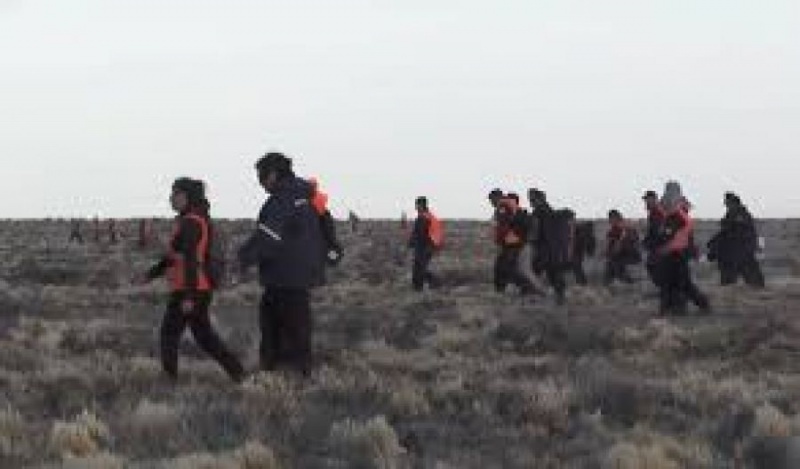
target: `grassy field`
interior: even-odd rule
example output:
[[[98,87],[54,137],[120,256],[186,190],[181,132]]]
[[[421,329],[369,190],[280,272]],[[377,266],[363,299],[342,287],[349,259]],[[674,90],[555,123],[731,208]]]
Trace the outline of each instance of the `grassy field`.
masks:
[[[702,288],[712,296],[714,315],[658,318],[654,291],[638,269],[639,282],[631,286],[599,287],[600,262],[589,262],[593,285],[569,290],[567,307],[556,308],[552,297],[532,299],[494,293],[489,282],[494,249],[488,241],[488,225],[474,222],[448,222],[448,247],[433,265],[446,282],[442,289],[417,295],[410,290],[410,262],[397,223],[369,221],[358,235],[340,227],[348,255],[342,265],[329,273],[330,285],[314,293],[316,367],[308,380],[285,374],[258,374],[237,387],[185,337],[177,385],[162,377],[157,354],[157,332],[165,300],[165,285],[137,286],[133,281],[156,257],[160,249],[139,250],[132,239],[117,245],[67,245],[69,223],[56,221],[20,222],[0,222],[0,467],[135,468],[620,468],[699,468],[756,467],[781,467],[764,459],[790,451],[800,428],[800,258],[800,222],[765,221],[767,290],[718,287],[713,264],[695,265]],[[213,308],[219,330],[251,370],[257,369],[257,307],[260,289],[251,279],[219,292]],[[233,247],[249,229],[248,222],[226,222],[219,226]],[[705,224],[699,232],[700,241],[707,239],[714,225]],[[163,241],[168,234],[168,221],[157,225]],[[133,223],[122,228],[134,234]]]

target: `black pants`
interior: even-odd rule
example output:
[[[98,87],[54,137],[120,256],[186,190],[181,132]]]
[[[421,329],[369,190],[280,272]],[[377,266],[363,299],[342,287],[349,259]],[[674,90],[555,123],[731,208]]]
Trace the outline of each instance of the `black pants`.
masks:
[[[661,287],[661,313],[684,313],[686,308],[686,300],[693,301],[702,311],[708,311],[710,306],[708,298],[699,289],[691,278],[690,261],[687,255],[679,253],[672,253],[661,257],[658,262],[658,268]]]
[[[765,286],[765,280],[760,265],[754,255],[750,255],[745,258],[735,262],[720,262],[719,266],[721,277],[721,284],[725,286],[737,283],[740,277],[744,278],[745,283],[751,286],[762,288]]]
[[[412,270],[412,286],[415,291],[422,291],[426,283],[431,287],[434,288],[438,285],[438,280],[434,274],[429,270],[429,266],[433,258],[434,252],[428,249],[415,249]]]
[[[182,309],[182,302],[185,296],[182,292],[175,292],[170,295],[167,309],[160,329],[162,366],[165,372],[172,377],[177,377],[178,369],[178,351],[182,334],[187,326],[190,328],[197,344],[209,355],[217,361],[234,381],[241,381],[244,376],[244,369],[235,355],[230,352],[213,328],[210,321],[209,312],[212,296],[210,292],[198,294],[194,310],[189,314],[184,313]]]
[[[502,247],[495,261],[494,274],[494,282],[496,291],[501,292],[505,291],[509,284],[514,284],[525,294],[534,292],[535,288],[532,281],[521,271],[520,266],[521,247]]]
[[[260,325],[261,333],[260,356],[261,368],[266,371],[271,371],[285,365],[304,374],[309,374],[311,367],[311,346],[312,326],[309,291],[304,289],[292,289],[267,287],[263,294],[260,309]]]
[[[658,263],[659,261],[658,256],[654,253],[649,253],[645,263],[645,267],[649,278],[655,287],[660,288],[661,282]]]
[[[611,257],[607,259],[604,280],[607,286],[617,280],[628,284],[633,283],[633,279],[628,271],[628,263],[626,260],[615,257]]]
[[[575,278],[576,284],[584,286],[588,284],[588,279],[584,267],[584,258],[575,258],[570,264],[570,268]]]

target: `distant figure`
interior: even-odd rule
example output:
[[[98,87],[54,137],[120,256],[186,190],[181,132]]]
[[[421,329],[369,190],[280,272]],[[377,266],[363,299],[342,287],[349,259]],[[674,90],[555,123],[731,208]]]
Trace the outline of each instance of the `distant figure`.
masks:
[[[323,244],[324,265],[335,266],[339,264],[343,258],[344,254],[344,250],[337,237],[335,222],[328,208],[329,196],[320,189],[318,180],[310,177],[309,182],[312,188],[311,203],[319,217],[320,229],[322,234]]]
[[[170,253],[149,271],[147,277],[149,281],[166,274],[170,284],[170,296],[160,332],[162,365],[166,374],[175,379],[178,374],[178,352],[181,337],[186,327],[190,328],[198,345],[223,367],[232,380],[239,383],[244,379],[245,373],[241,363],[227,348],[213,328],[209,315],[209,308],[213,298],[214,283],[208,261],[214,237],[203,181],[180,177],[174,182],[170,199],[173,210],[177,213],[175,230],[169,246]]]
[[[723,286],[735,284],[741,276],[749,286],[760,288],[765,287],[765,280],[760,266],[756,256],[759,248],[759,238],[754,219],[739,197],[732,193],[725,193],[724,201],[727,211],[720,223],[721,227],[719,231],[708,244],[709,252],[709,260],[716,260],[721,274],[721,282]]]
[[[268,372],[285,365],[305,375],[310,374],[312,362],[312,319],[310,303],[310,290],[322,283],[325,253],[323,247],[325,241],[321,232],[319,214],[309,202],[315,191],[309,182],[294,175],[292,160],[280,153],[268,153],[256,163],[258,181],[269,196],[259,213],[257,227],[238,252],[238,259],[242,270],[257,264],[263,292],[260,308],[261,341],[260,350],[261,368]]]
[[[73,220],[71,225],[71,229],[69,237],[69,243],[73,243],[84,244],[84,238],[83,238],[81,222],[78,220]]]
[[[430,211],[427,197],[418,197],[415,202],[417,216],[409,240],[409,247],[413,250],[414,256],[412,272],[412,286],[415,291],[422,292],[426,283],[431,288],[439,287],[439,280],[429,269],[430,264],[437,251],[442,248],[444,239],[443,227],[441,221]]]
[[[93,238],[94,242],[98,244],[101,242],[102,236],[102,232],[101,223],[99,217],[95,216],[93,220]]]
[[[405,231],[409,228],[408,227],[409,222],[407,214],[404,210],[401,214],[400,222],[400,226],[401,230]]]
[[[555,292],[557,304],[561,305],[565,302],[566,288],[565,272],[570,266],[575,214],[570,210],[566,209],[554,210],[547,201],[546,193],[532,187],[528,192],[528,196],[532,209],[529,241],[532,247],[531,266],[532,271],[538,276],[545,275],[548,282]]]
[[[690,261],[693,255],[693,247],[692,242],[694,230],[694,222],[689,214],[690,206],[688,201],[683,195],[680,185],[674,181],[670,181],[666,185],[661,201],[666,217],[658,238],[657,250],[658,260],[658,274],[661,300],[660,309],[661,314],[686,314],[686,300],[690,300],[698,306],[702,312],[707,313],[711,311],[710,303],[706,295],[700,291],[691,276]]]
[[[528,234],[528,213],[520,207],[518,195],[511,193],[501,197],[494,190],[488,197],[495,210],[494,219],[495,220],[494,239],[499,249],[494,268],[494,284],[497,292],[504,292],[509,284],[517,285],[521,294],[526,295],[538,292],[533,282],[520,268],[520,257],[525,245]]]
[[[606,255],[606,265],[604,281],[607,286],[617,280],[627,284],[633,283],[633,279],[628,271],[628,266],[638,264],[641,260],[641,254],[639,248],[639,238],[637,230],[627,222],[618,210],[612,210],[608,212],[609,229],[607,234]]]
[[[138,224],[138,245],[141,249],[145,249],[149,247],[153,240],[154,235],[153,230],[152,221],[148,219],[141,219]]]
[[[585,221],[583,222],[574,222],[573,238],[570,259],[570,266],[577,284],[584,286],[588,284],[588,279],[583,265],[586,258],[594,256],[596,251],[597,241],[595,234],[595,224],[591,221]]]
[[[107,229],[108,239],[110,244],[117,244],[119,240],[119,234],[116,223],[115,219],[108,219]]]
[[[348,219],[350,226],[350,228],[352,233],[357,233],[360,223],[360,219],[356,214],[355,212],[349,210]]]
[[[658,195],[655,191],[649,190],[644,194],[643,199],[647,213],[647,222],[645,235],[643,240],[643,244],[646,254],[645,264],[646,270],[651,281],[656,287],[660,287],[660,282],[657,265],[658,260],[657,249],[660,243],[659,239],[666,218],[666,214],[659,200]]]

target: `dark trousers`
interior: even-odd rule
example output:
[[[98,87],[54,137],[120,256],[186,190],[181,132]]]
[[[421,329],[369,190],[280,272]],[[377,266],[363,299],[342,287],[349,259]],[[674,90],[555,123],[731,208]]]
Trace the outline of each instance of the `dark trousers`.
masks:
[[[178,351],[182,334],[187,326],[190,328],[197,344],[210,356],[216,360],[233,380],[240,381],[244,376],[244,369],[235,355],[230,352],[212,326],[209,315],[209,308],[213,295],[209,292],[198,294],[195,303],[195,309],[189,314],[183,313],[182,304],[185,294],[180,292],[174,292],[170,296],[166,313],[163,319],[160,332],[162,365],[165,372],[172,377],[177,377],[178,371]]]
[[[495,261],[494,274],[494,282],[496,291],[501,292],[505,291],[509,284],[514,284],[520,289],[522,293],[532,293],[535,289],[532,281],[521,271],[520,266],[521,247],[502,247]]]
[[[584,259],[582,258],[578,258],[573,260],[570,264],[570,268],[575,278],[576,284],[584,286],[588,284],[588,279],[583,265]]]
[[[611,257],[607,258],[604,280],[607,286],[617,280],[629,284],[634,282],[628,270],[628,263],[626,260],[615,257]]]
[[[260,356],[261,368],[266,371],[272,371],[284,365],[307,375],[311,368],[311,346],[312,326],[309,291],[304,289],[296,289],[267,287],[263,294],[260,309],[260,325],[261,333]]]
[[[658,288],[660,288],[660,283],[661,283],[659,271],[659,267],[658,263],[659,261],[658,257],[654,252],[648,255],[645,263],[645,267],[649,278],[653,284]]]
[[[689,256],[679,253],[673,253],[661,257],[658,263],[659,277],[661,285],[660,291],[661,309],[662,313],[684,313],[686,308],[686,300],[693,301],[702,311],[709,311],[709,301],[705,294],[701,292],[691,277]]]
[[[433,258],[434,254],[432,250],[426,249],[415,249],[412,270],[412,286],[415,291],[422,291],[426,283],[431,287],[434,288],[438,285],[438,280],[434,274],[429,270],[429,266]]]
[[[751,286],[762,288],[766,285],[763,273],[759,264],[755,256],[751,255],[737,262],[720,262],[719,266],[721,277],[721,284],[724,286],[736,284],[741,276],[744,279],[745,283]]]

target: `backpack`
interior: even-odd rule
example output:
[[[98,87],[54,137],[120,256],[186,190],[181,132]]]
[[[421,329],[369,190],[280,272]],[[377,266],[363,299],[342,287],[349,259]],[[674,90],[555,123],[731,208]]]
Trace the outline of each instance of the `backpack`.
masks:
[[[213,287],[218,288],[224,285],[227,280],[227,259],[224,240],[220,239],[218,233],[209,222],[209,234],[210,238],[208,252],[208,259],[206,259],[206,267],[209,278]]]
[[[434,215],[429,213],[428,219],[429,221],[428,236],[434,248],[441,249],[444,245],[444,227],[442,222]]]

